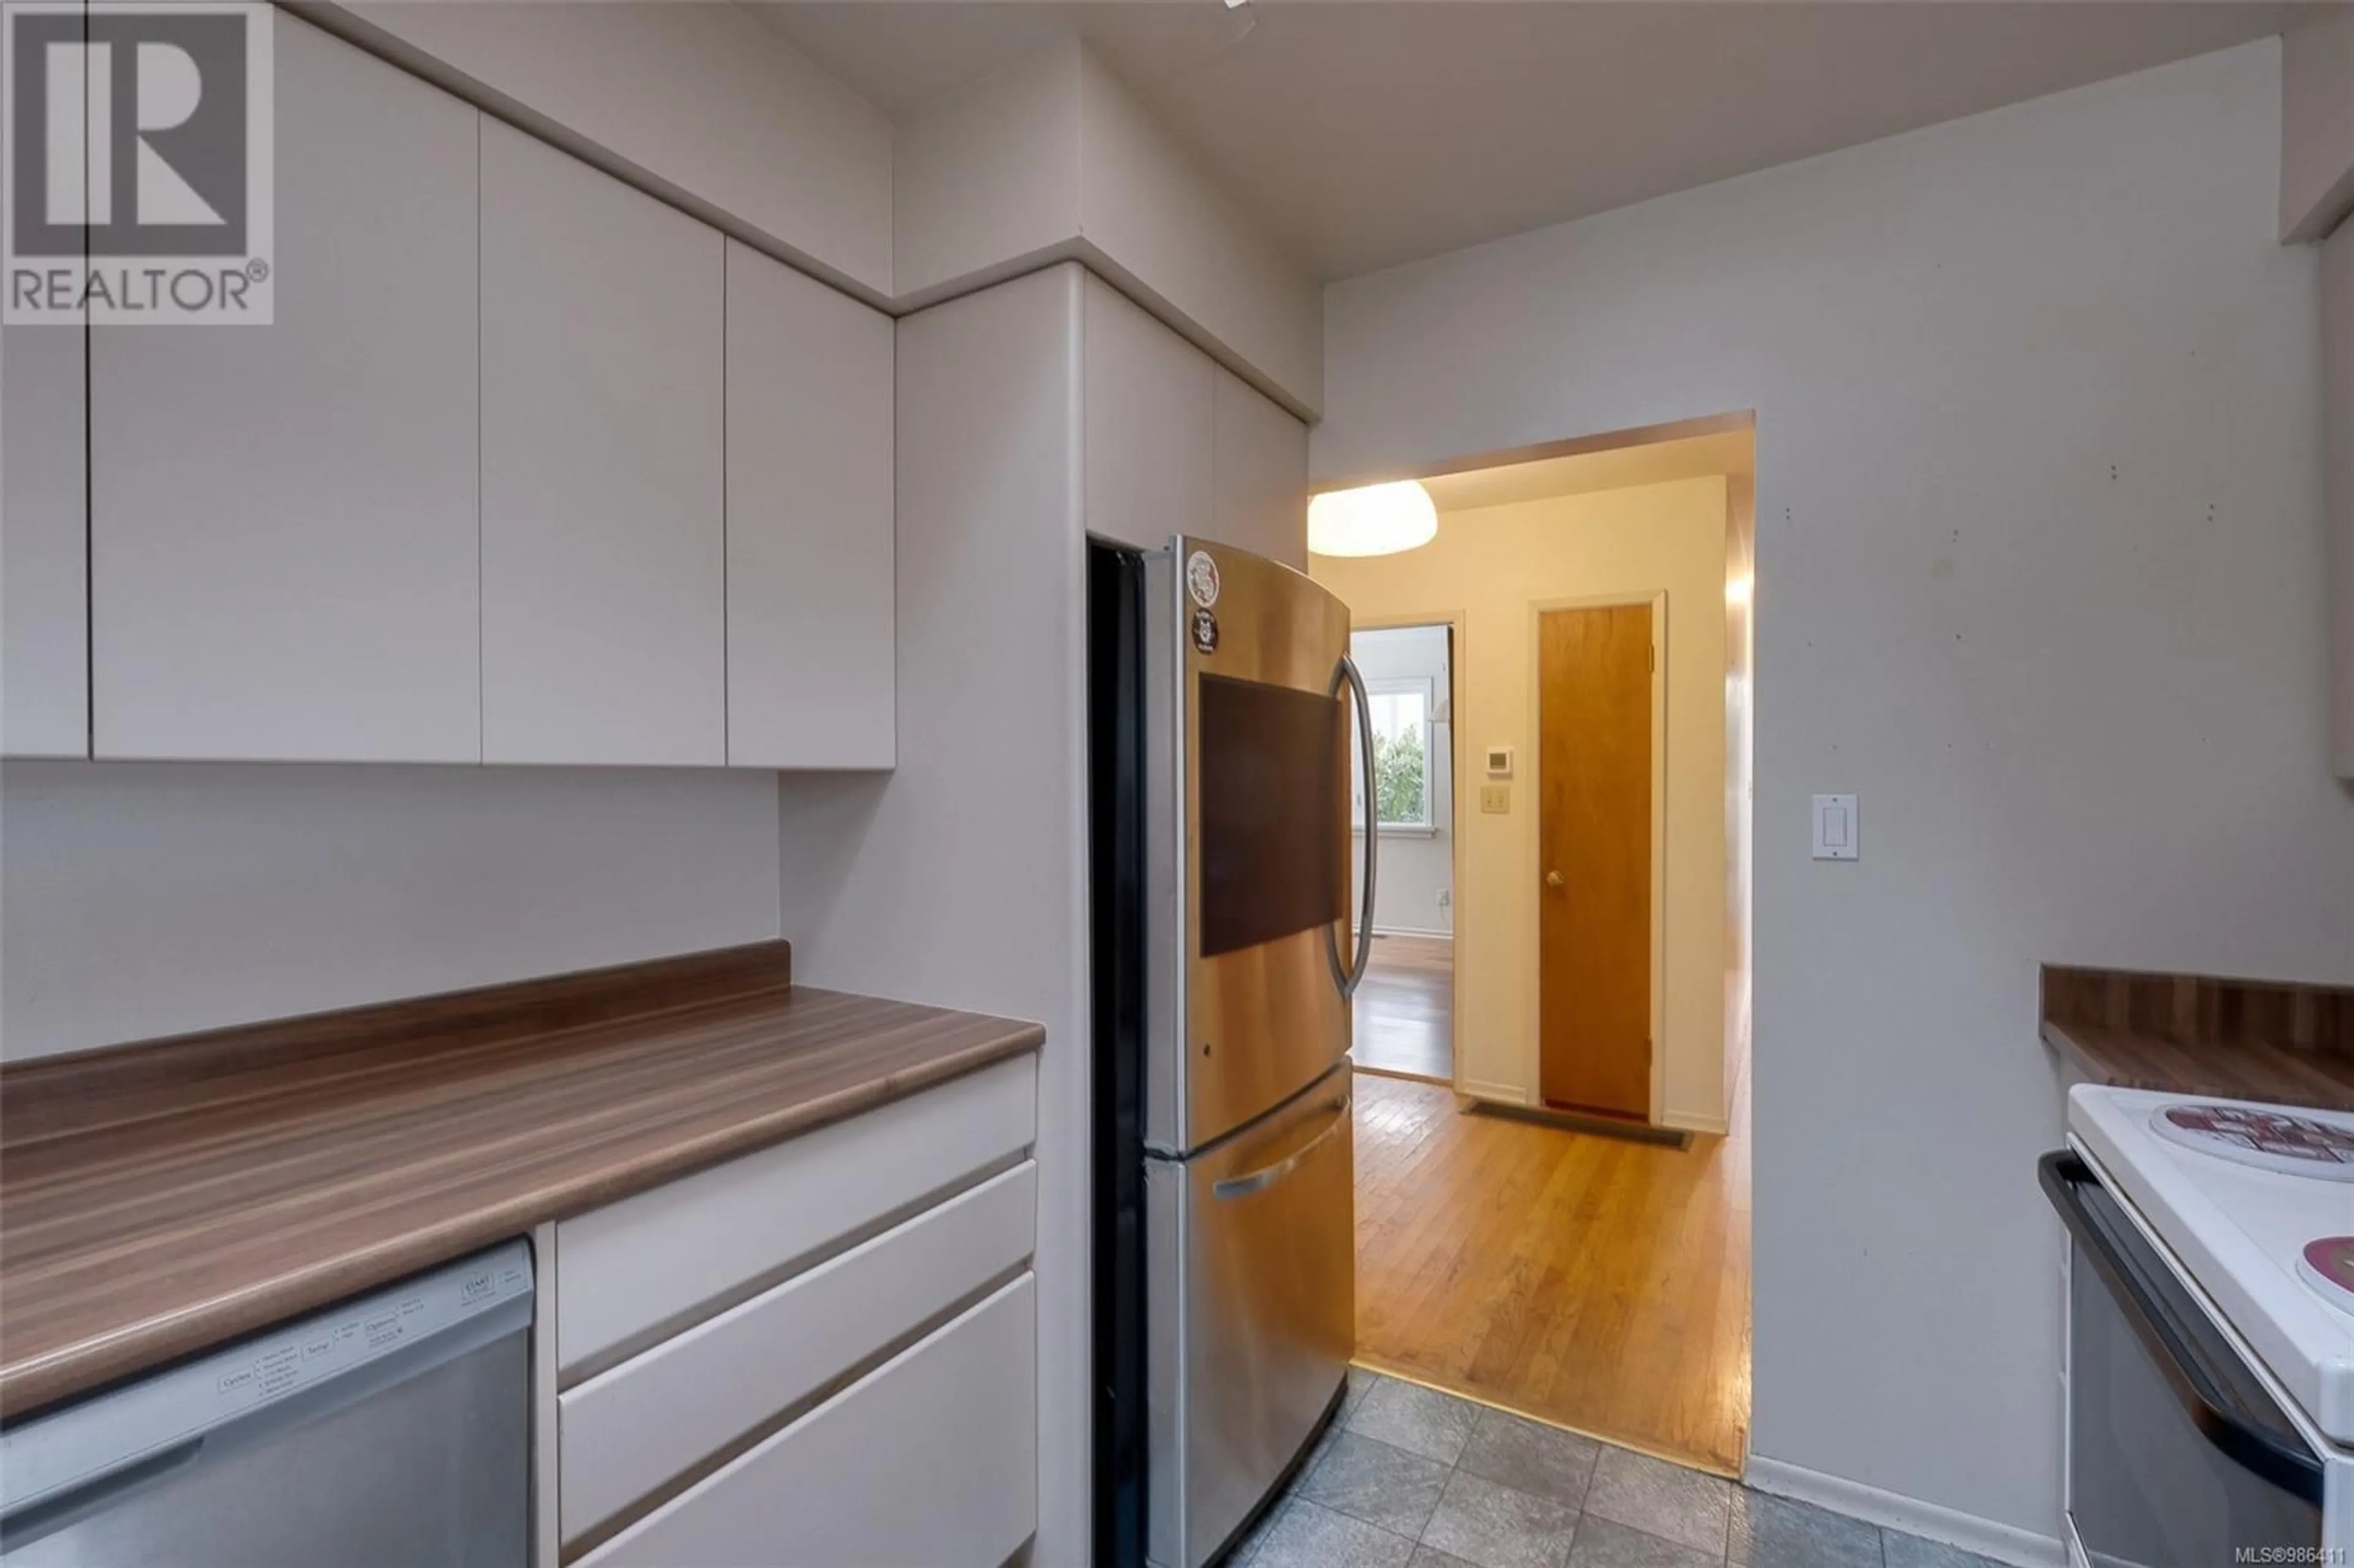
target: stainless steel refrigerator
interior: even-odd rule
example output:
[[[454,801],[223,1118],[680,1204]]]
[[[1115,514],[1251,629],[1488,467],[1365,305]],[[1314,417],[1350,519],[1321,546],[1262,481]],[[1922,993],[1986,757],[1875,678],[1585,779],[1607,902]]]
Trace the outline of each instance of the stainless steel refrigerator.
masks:
[[[1354,770],[1373,771],[1364,685],[1349,659],[1348,608],[1301,573],[1235,548],[1182,537],[1154,552],[1089,546],[1089,694],[1095,1186],[1096,1561],[1202,1568],[1238,1540],[1338,1406],[1353,1341],[1353,1219],[1350,1059],[1351,997],[1369,955],[1374,841],[1351,832]]]

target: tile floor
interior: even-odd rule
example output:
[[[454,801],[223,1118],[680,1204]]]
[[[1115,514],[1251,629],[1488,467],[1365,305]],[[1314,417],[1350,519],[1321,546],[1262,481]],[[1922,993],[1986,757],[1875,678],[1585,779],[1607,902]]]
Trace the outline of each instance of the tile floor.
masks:
[[[1996,1568],[1982,1558],[1813,1507],[1751,1491],[1738,1484],[1391,1378],[1357,1370],[1341,1412],[1282,1498],[1227,1560],[1230,1568]]]

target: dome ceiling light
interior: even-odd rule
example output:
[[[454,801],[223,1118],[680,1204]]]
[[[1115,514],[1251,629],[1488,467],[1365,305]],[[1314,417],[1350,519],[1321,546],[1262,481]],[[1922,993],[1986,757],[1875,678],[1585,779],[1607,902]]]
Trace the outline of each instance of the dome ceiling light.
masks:
[[[1403,481],[1316,494],[1310,500],[1309,509],[1309,550],[1313,554],[1335,556],[1371,556],[1407,551],[1428,543],[1437,532],[1437,514],[1426,488],[1416,481]]]

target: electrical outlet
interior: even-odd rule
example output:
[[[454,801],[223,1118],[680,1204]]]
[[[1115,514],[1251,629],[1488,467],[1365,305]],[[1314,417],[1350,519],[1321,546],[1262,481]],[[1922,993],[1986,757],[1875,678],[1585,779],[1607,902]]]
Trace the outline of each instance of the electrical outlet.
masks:
[[[1437,903],[1441,908],[1451,907],[1451,889],[1441,888],[1437,891]]]
[[[1507,814],[1511,809],[1511,789],[1508,784],[1482,784],[1479,794],[1480,810],[1487,814]]]

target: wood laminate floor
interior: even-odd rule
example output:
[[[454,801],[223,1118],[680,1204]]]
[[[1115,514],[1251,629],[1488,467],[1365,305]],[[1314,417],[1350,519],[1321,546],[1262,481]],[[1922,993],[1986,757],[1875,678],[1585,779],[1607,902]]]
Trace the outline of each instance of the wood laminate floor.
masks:
[[[1402,1074],[1451,1083],[1454,1075],[1452,1044],[1453,944],[1444,938],[1376,935],[1367,971],[1355,997],[1352,1054],[1357,1065],[1383,1073]]]
[[[1730,1474],[1741,1465],[1750,1409],[1750,1242],[1747,1072],[1735,1075],[1732,1138],[1699,1137],[1683,1150],[1468,1111],[1447,1086],[1362,1074],[1355,1084],[1359,1362],[1577,1430]]]

